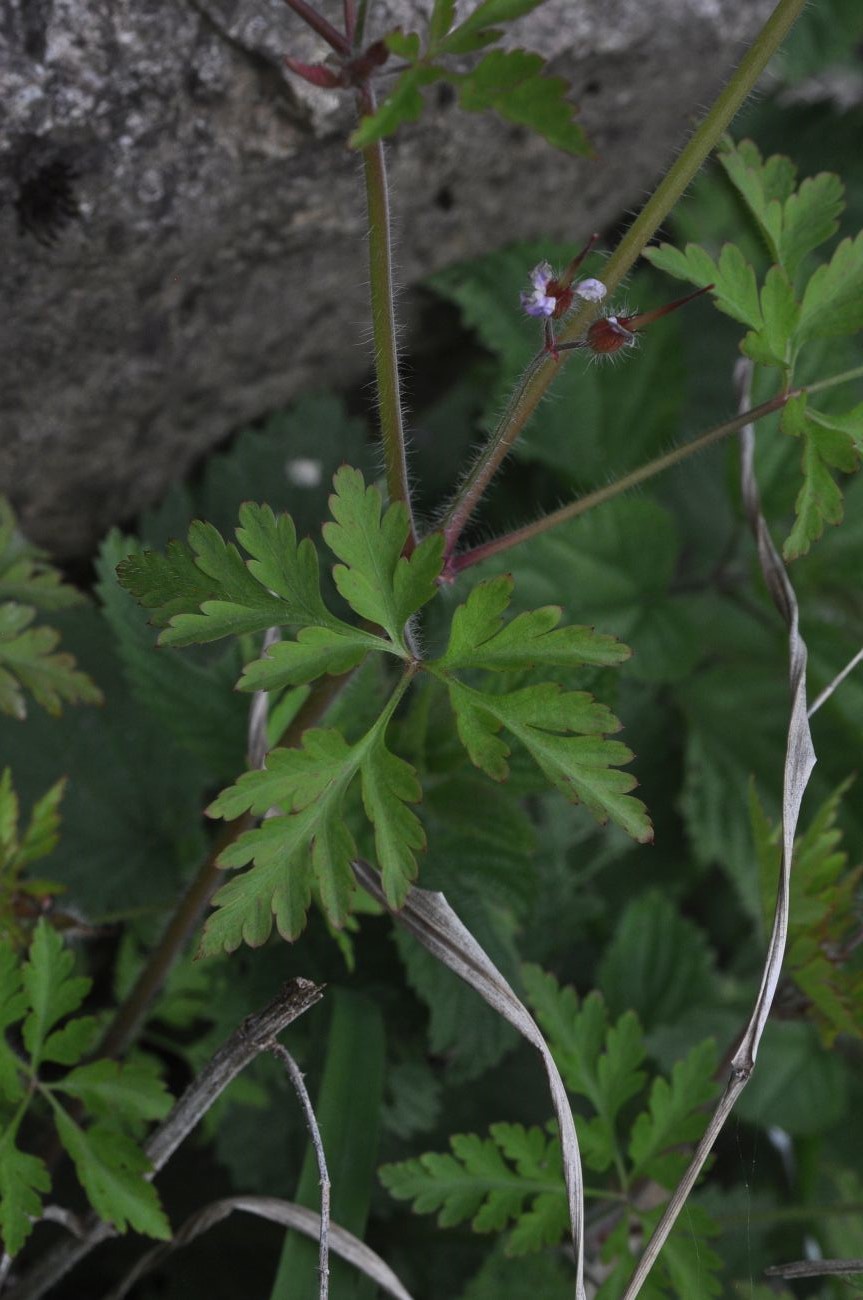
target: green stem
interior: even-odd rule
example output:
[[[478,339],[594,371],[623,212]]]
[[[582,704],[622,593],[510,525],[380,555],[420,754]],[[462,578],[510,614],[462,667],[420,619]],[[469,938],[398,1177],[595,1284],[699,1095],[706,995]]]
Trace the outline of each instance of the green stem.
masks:
[[[806,385],[806,391],[811,394],[826,390],[857,379],[863,378],[863,365],[837,375]]]
[[[722,136],[802,10],[807,0],[780,0],[774,10],[720,95],[605,265],[602,278],[610,293],[616,288],[684,192]],[[558,363],[549,356],[542,356],[530,367],[475,466],[460,489],[444,521],[447,557],[452,555],[459,536],[476,505],[567,358],[565,353]],[[559,341],[569,344],[579,339],[596,313],[596,305],[586,304],[574,316]]]
[[[650,461],[602,488],[596,490],[559,509],[544,516],[532,523],[453,558],[447,571],[449,575],[454,575],[491,557],[504,552],[585,513],[678,464],[742,428],[746,424],[760,419],[780,409],[790,397],[798,395],[801,389],[781,394],[713,428],[692,441]]]
[[[395,318],[388,188],[383,144],[379,141],[362,149],[369,227],[370,292],[379,414],[385,461],[387,486],[390,500],[403,502],[408,510],[411,528],[406,550],[410,553],[416,540],[408,477],[401,400]],[[376,105],[373,89],[367,85],[359,92],[358,101],[361,114],[372,114]]]

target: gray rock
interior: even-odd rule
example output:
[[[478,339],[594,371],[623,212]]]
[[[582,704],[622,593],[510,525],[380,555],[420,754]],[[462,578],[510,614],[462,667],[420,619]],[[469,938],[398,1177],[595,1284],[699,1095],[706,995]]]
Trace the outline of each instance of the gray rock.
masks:
[[[11,496],[29,533],[61,557],[85,553],[104,529],[151,502],[200,455],[239,425],[283,404],[302,390],[355,379],[369,366],[363,209],[358,161],[344,145],[352,120],[351,98],[312,88],[283,71],[282,54],[319,60],[325,47],[280,0],[6,0],[0,12],[0,297],[0,489]],[[690,117],[707,105],[773,3],[769,0],[550,0],[517,26],[517,40],[553,59],[554,70],[570,79],[599,159],[571,159],[491,116],[460,115],[443,92],[430,91],[431,110],[417,126],[404,129],[389,149],[399,275],[407,287],[437,268],[514,240],[542,236],[579,239],[639,202],[686,133]],[[388,0],[372,7],[378,32],[428,6],[419,0]],[[342,6],[323,6],[335,23]]]

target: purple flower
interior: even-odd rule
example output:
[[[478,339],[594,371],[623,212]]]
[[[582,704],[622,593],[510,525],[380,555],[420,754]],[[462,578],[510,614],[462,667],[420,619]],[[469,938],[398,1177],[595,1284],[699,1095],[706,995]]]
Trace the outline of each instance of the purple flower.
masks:
[[[548,317],[552,316],[557,306],[557,296],[547,294],[549,283],[553,281],[553,271],[551,265],[545,261],[538,264],[531,272],[529,277],[533,287],[531,292],[521,292],[521,306],[527,315],[534,317]]]
[[[596,302],[602,301],[606,295],[607,290],[603,282],[595,278],[587,278],[574,287],[574,294],[580,297],[587,301]]]
[[[588,301],[597,302],[605,298],[606,288],[600,280],[593,278],[586,279],[574,286],[562,284],[557,280],[550,264],[545,261],[538,264],[530,273],[532,291],[520,293],[521,305],[527,315],[539,318],[559,318],[566,314],[576,296]]]

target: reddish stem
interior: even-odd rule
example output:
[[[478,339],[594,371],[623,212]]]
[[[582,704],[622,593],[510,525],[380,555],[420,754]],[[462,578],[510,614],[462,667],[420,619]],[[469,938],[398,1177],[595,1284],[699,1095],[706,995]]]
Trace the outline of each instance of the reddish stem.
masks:
[[[712,283],[700,288],[689,294],[648,312],[630,317],[619,317],[620,324],[626,329],[635,331],[680,308],[699,296],[711,290],[715,287]]]
[[[353,46],[356,20],[355,0],[343,0],[343,8],[345,32],[346,37],[350,45]]]
[[[319,35],[339,54],[346,57],[351,54],[351,45],[348,39],[334,27],[305,0],[284,0],[288,5]]]

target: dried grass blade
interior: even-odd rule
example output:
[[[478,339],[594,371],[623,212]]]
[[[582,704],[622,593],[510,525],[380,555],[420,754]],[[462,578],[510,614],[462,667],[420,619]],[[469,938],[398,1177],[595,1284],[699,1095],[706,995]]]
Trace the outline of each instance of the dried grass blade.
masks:
[[[583,1260],[584,1207],[583,1180],[578,1143],[570,1105],[560,1074],[538,1026],[512,989],[450,906],[442,893],[412,888],[402,909],[397,912],[387,909],[429,952],[475,990],[499,1014],[517,1029],[540,1053],[546,1070],[558,1121],[576,1267],[576,1300],[584,1300]],[[377,872],[364,861],[354,862],[354,871],[360,883],[378,902],[387,907]]]
[[[303,1206],[277,1198],[262,1196],[236,1196],[216,1201],[193,1214],[180,1228],[170,1243],[159,1245],[142,1256],[116,1289],[105,1300],[124,1300],[137,1281],[175,1250],[187,1244],[224,1220],[235,1211],[243,1211],[300,1232],[314,1239],[320,1239],[322,1218],[314,1211]],[[397,1300],[413,1300],[390,1268],[377,1254],[351,1233],[331,1222],[329,1229],[329,1240],[333,1251],[374,1281],[387,1294]]]
[[[792,699],[784,769],[782,807],[782,862],[772,929],[759,990],[747,1028],[732,1059],[728,1083],[688,1167],[640,1259],[622,1300],[635,1300],[670,1233],[733,1106],[751,1075],[779,980],[787,937],[790,896],[790,876],[794,839],[803,796],[816,760],[809,724],[806,694],[807,647],[799,632],[799,609],[797,599],[783,562],[771,538],[762,510],[754,466],[755,428],[750,424],[741,429],[741,483],[744,509],[756,542],[760,566],[769,594],[789,629],[789,678]],[[751,362],[741,361],[735,371],[741,411],[749,408],[752,373]]]

